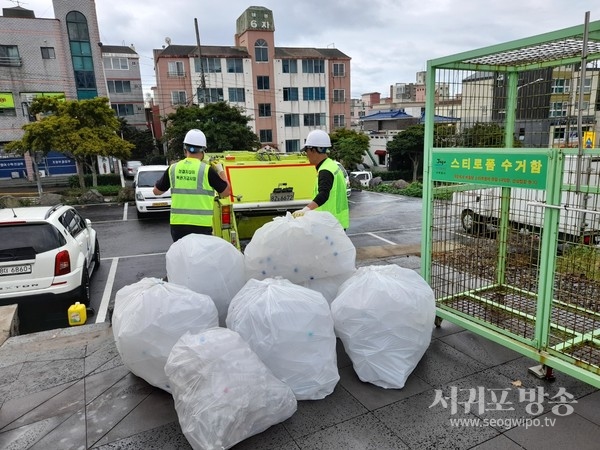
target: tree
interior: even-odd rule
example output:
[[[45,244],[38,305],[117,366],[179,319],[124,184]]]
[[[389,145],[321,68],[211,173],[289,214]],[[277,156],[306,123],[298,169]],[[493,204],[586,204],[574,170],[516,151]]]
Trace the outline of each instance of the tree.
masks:
[[[504,127],[495,123],[487,123],[477,122],[472,127],[464,129],[461,136],[462,144],[463,147],[485,148],[504,148],[504,135],[505,131]],[[523,146],[518,139],[513,139],[513,147],[515,148]]]
[[[408,157],[412,164],[412,182],[417,181],[419,172],[419,166],[423,163],[424,147],[424,124],[410,126],[403,131],[395,135],[393,139],[387,143],[386,148],[389,154],[391,161],[391,165],[394,165],[394,161],[399,161]]]
[[[31,114],[36,115],[40,120],[22,126],[25,132],[21,139],[8,143],[6,149],[23,154],[29,151],[47,153],[52,150],[57,150],[75,159],[81,188],[85,188],[84,176],[84,167],[92,173],[93,186],[97,186],[97,156],[112,156],[123,159],[128,158],[134,146],[121,138],[117,133],[119,129],[119,122],[108,102],[108,98],[97,98],[86,100],[65,100],[52,97],[36,97],[32,103],[30,109]]]
[[[118,118],[119,122],[119,135],[125,140],[134,145],[134,147],[131,152],[130,159],[135,160],[146,161],[152,158],[152,156],[157,154],[158,150],[156,146],[151,132],[147,129],[141,130],[133,126],[129,125],[125,118]]]
[[[201,108],[197,106],[179,107],[175,112],[170,114],[165,118],[167,125],[163,138],[168,144],[169,159],[182,155],[184,135],[191,129],[197,128],[203,131],[207,139],[207,152],[217,152],[229,150],[257,150],[260,146],[260,142],[257,136],[248,125],[251,119],[249,116],[245,116],[241,108],[229,105],[225,102],[210,103]]]
[[[330,154],[331,158],[342,163],[343,166],[349,169],[354,169],[356,165],[362,163],[364,156],[369,148],[369,137],[362,133],[344,128],[339,128],[330,134],[332,145],[332,149]]]

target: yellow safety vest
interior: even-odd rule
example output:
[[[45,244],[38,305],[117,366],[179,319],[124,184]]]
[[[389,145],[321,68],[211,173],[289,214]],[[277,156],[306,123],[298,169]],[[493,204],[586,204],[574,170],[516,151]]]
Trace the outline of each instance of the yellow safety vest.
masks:
[[[336,217],[344,229],[349,228],[349,209],[346,191],[346,182],[343,174],[337,163],[327,157],[322,163],[318,171],[327,170],[333,174],[334,178],[334,182],[327,201],[315,210],[328,211]],[[318,175],[314,189],[314,196],[318,195]]]
[[[208,181],[208,174],[209,166],[196,158],[187,158],[170,166],[169,173],[172,200],[170,218],[170,225],[177,225],[212,226],[214,191]]]

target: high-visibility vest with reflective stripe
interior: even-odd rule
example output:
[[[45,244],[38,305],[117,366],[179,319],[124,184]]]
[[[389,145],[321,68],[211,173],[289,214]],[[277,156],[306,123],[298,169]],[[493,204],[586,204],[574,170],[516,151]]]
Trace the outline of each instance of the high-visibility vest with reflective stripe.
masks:
[[[170,224],[175,225],[188,225],[212,227],[214,192],[208,181],[208,165],[195,158],[187,158],[170,166],[169,173],[172,200],[170,218]]]
[[[328,211],[336,217],[344,229],[349,228],[349,210],[346,189],[346,182],[343,174],[337,163],[327,157],[322,163],[318,171],[327,170],[331,172],[335,178],[327,202],[315,209],[321,211]],[[314,188],[314,196],[318,195],[318,176]]]

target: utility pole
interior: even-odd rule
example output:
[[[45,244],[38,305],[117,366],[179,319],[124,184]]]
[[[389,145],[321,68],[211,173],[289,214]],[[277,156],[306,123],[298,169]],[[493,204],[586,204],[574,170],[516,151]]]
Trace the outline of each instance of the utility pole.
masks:
[[[201,54],[200,38],[197,18],[194,18],[195,31],[196,37],[197,46],[199,62],[200,64],[201,78],[200,85],[202,90],[204,91],[206,87],[206,84],[204,71],[202,63]],[[206,95],[206,93],[203,94]]]

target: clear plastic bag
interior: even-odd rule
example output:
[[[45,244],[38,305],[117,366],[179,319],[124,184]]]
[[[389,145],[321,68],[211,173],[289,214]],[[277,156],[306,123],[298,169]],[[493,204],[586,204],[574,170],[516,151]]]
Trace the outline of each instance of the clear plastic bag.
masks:
[[[308,211],[301,217],[295,219],[288,213],[284,216],[275,218],[258,229],[245,249],[246,278],[265,279],[279,276],[298,284],[320,278],[330,277],[345,273],[352,273],[355,269],[356,249],[336,218],[330,212]]]
[[[228,307],[231,300],[244,284],[246,280],[244,273],[244,255],[228,242],[215,236],[196,234],[190,234],[172,244],[166,254],[166,269],[169,282],[185,286],[196,292],[210,296],[216,305],[219,315],[219,324],[224,327]]]
[[[287,280],[270,278],[263,280],[250,279],[231,302],[227,319],[227,326],[240,334],[275,376],[290,386],[298,400],[314,400],[321,399],[332,393],[339,379],[336,351],[336,339],[329,305],[320,293],[294,284]]]
[[[192,291],[186,287],[164,282],[156,278],[145,278],[136,283],[124,287],[116,293],[112,322],[113,333],[118,351],[125,366],[133,373],[155,386],[170,392],[170,387],[164,371],[164,367],[172,347],[186,331],[199,332],[218,325],[218,319],[216,307],[210,297]]]
[[[175,406],[183,433],[194,449],[210,450],[215,449],[227,449],[239,442],[291,417],[297,409],[297,402],[290,388],[275,377],[237,333],[224,328],[214,328],[198,334],[186,333],[174,346],[165,367],[165,371],[173,387]]]
[[[339,288],[338,295],[331,305],[331,309],[337,335],[342,341],[356,373],[361,380],[385,388],[402,388],[429,345],[435,318],[435,303],[433,291],[421,276],[412,270],[393,265],[362,267]]]

